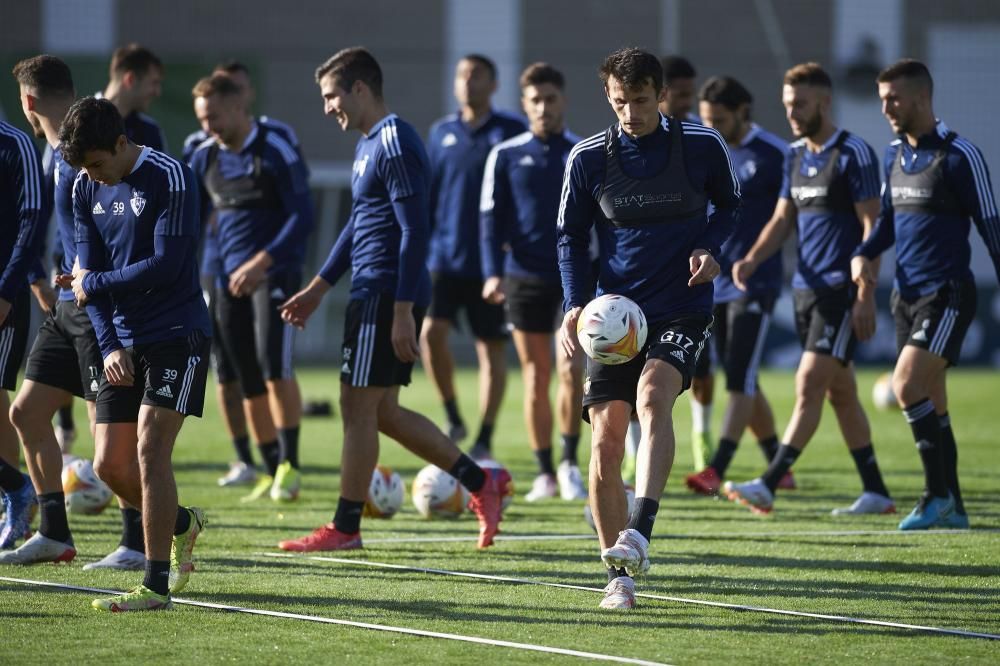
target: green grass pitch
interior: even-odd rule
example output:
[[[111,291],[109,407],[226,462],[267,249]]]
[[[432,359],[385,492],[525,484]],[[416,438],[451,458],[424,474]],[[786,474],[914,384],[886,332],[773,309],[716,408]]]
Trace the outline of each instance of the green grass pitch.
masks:
[[[306,419],[302,433],[305,482],[299,503],[241,505],[242,490],[219,489],[216,483],[232,453],[214,399],[207,400],[205,418],[186,422],[174,458],[181,500],[207,508],[210,523],[195,552],[197,569],[181,598],[480,637],[671,663],[998,663],[1000,644],[992,641],[647,599],[629,614],[602,612],[595,592],[372,568],[367,565],[267,557],[279,539],[303,534],[330,519],[337,497],[341,435],[340,419]],[[828,514],[833,507],[849,504],[860,491],[858,477],[828,408],[817,436],[795,467],[800,490],[780,494],[773,514],[762,519],[731,503],[689,495],[681,481],[691,468],[687,395],[676,408],[677,456],[653,536],[650,575],[637,589],[654,594],[1000,634],[1000,511],[997,507],[997,397],[1000,380],[994,371],[954,371],[950,378],[952,418],[959,443],[961,476],[973,530],[956,534],[895,534],[899,515],[841,519]],[[0,663],[222,663],[569,663],[574,657],[181,606],[168,613],[113,615],[92,611],[90,594],[0,581]],[[605,581],[595,539],[501,541],[487,552],[476,552],[474,519],[423,522],[407,500],[403,511],[390,521],[364,521],[365,550],[338,555],[350,559],[602,587]],[[520,376],[513,372],[495,438],[495,454],[513,472],[519,495],[505,516],[504,535],[588,535],[580,502],[525,503],[522,498],[535,473],[522,418]],[[116,547],[120,527],[117,510],[94,517],[70,517],[79,554],[73,564],[0,569],[0,575],[98,588],[125,589],[139,582],[140,573],[83,572],[80,567]],[[918,457],[901,414],[869,409],[879,461],[902,514],[909,511],[924,482]],[[782,429],[792,406],[792,375],[773,371],[762,378]],[[337,400],[339,390],[336,370],[306,369],[299,374],[305,397]],[[423,372],[417,372],[414,384],[403,392],[403,403],[439,421],[443,413]],[[764,460],[748,434],[731,468],[730,479],[745,480],[760,473]],[[383,439],[381,461],[401,473],[408,485],[423,464],[394,443]],[[476,402],[475,374],[465,369],[459,378],[463,412],[472,423]],[[469,542],[383,541],[428,536],[470,537]],[[866,370],[858,379],[866,404],[876,373]],[[74,452],[91,457],[92,443],[84,436]],[[852,530],[888,533],[861,535],[821,534]],[[581,451],[587,458],[586,431]]]

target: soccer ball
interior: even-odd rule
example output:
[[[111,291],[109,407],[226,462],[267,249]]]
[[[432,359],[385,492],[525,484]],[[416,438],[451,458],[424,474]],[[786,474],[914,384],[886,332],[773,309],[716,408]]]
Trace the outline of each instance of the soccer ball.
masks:
[[[892,373],[882,373],[876,380],[873,386],[872,393],[872,400],[875,407],[881,411],[900,409],[892,387]]]
[[[506,510],[513,500],[515,493],[515,489],[512,475],[503,493],[501,502],[503,510]],[[495,460],[491,459],[486,459],[478,461],[479,467],[486,469],[490,468],[495,469],[506,469],[503,465]]]
[[[634,358],[645,345],[648,330],[645,316],[637,304],[627,297],[611,294],[605,294],[589,302],[584,308],[577,323],[577,333],[579,341],[586,354],[597,362],[608,365],[616,365],[626,363]]]
[[[112,490],[96,475],[90,460],[83,458],[75,458],[63,467],[61,478],[64,492],[66,509],[69,513],[94,515],[99,514],[107,507],[113,498]]]
[[[634,504],[635,494],[634,487],[630,484],[626,483],[625,486],[626,500],[629,516],[631,515],[632,508]],[[597,531],[596,525],[593,516],[590,505],[588,500],[584,507],[584,516],[585,520],[592,530]]]
[[[391,518],[399,511],[403,503],[405,494],[404,485],[400,475],[386,466],[378,465],[373,473],[363,511],[363,516],[377,518]]]
[[[412,487],[412,501],[419,514],[426,519],[441,518],[453,519],[459,517],[464,511],[469,500],[469,493],[456,479],[443,470],[433,465],[428,465],[421,470],[414,479]]]

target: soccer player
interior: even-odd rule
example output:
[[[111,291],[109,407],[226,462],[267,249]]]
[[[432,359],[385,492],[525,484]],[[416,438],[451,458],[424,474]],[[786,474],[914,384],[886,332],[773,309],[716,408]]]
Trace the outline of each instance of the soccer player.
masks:
[[[758,370],[774,304],[780,294],[782,279],[781,255],[776,253],[766,261],[751,279],[745,292],[736,287],[731,278],[731,267],[751,247],[770,218],[780,194],[787,143],[751,121],[752,95],[740,82],[730,77],[712,77],[699,91],[699,112],[705,125],[718,131],[726,141],[742,191],[741,222],[723,246],[719,259],[721,273],[715,281],[713,338],[716,355],[724,368],[729,399],[723,420],[721,438],[709,465],[686,479],[687,485],[696,492],[715,495],[744,430],[750,424],[768,463],[779,448],[772,409],[757,381]],[[711,377],[711,363],[705,362],[703,380]],[[711,355],[706,352],[699,357],[698,370]],[[790,474],[783,483],[793,484]]]
[[[874,289],[878,275],[873,262],[889,247],[896,247],[896,276],[892,303],[898,352],[892,386],[911,429],[925,472],[925,489],[912,512],[899,523],[901,531],[935,527],[969,528],[969,519],[961,495],[957,470],[957,447],[948,412],[946,379],[948,368],[958,362],[962,343],[976,312],[976,287],[970,268],[970,217],[985,243],[1000,280],[1000,224],[988,169],[980,150],[936,118],[933,108],[933,82],[928,68],[919,61],[905,59],[887,67],[876,77],[884,115],[898,138],[887,147],[884,160],[885,178],[881,214],[874,230],[852,260],[852,275],[860,288]]]
[[[511,480],[505,469],[481,469],[426,417],[398,405],[400,387],[409,384],[413,364],[419,355],[416,333],[429,298],[429,276],[425,267],[429,232],[428,184],[429,162],[421,141],[413,127],[388,110],[382,92],[382,72],[375,58],[366,50],[356,46],[338,52],[315,70],[327,115],[334,116],[343,131],[356,130],[362,134],[356,146],[353,167],[351,216],[320,272],[307,286],[281,306],[283,319],[302,328],[325,294],[350,267],[352,273],[350,299],[345,317],[340,399],[344,425],[340,496],[333,521],[300,538],[279,542],[279,548],[292,551],[350,550],[362,547],[360,520],[372,474],[378,458],[380,431],[423,459],[451,473],[471,494],[470,507],[480,520],[479,548],[491,546],[501,518],[501,495]]]
[[[189,168],[161,152],[132,143],[126,138],[123,119],[111,101],[89,97],[73,103],[61,127],[58,140],[65,161],[82,170],[74,183],[73,200],[79,267],[74,271],[70,285],[78,304],[86,304],[104,360],[104,372],[98,384],[95,470],[117,495],[141,509],[147,559],[143,584],[127,593],[93,601],[94,608],[118,612],[171,608],[170,595],[184,588],[193,569],[192,549],[206,522],[202,509],[179,506],[171,461],[173,447],[186,415],[201,416],[208,362],[210,323],[199,285],[195,255],[199,229],[197,184]]]
[[[663,100],[659,104],[659,110],[664,115],[685,121],[698,123],[702,122],[694,111],[697,98],[695,83],[696,71],[690,61],[679,55],[669,55],[662,58],[661,63],[664,77],[665,95]]]
[[[811,62],[797,65],[785,73],[782,99],[793,134],[797,137],[786,159],[781,194],[772,217],[745,256],[733,264],[732,277],[738,289],[750,290],[752,278],[768,259],[779,251],[785,239],[797,228],[798,267],[793,281],[796,326],[804,350],[797,370],[795,407],[778,451],[761,477],[744,483],[725,482],[724,489],[729,498],[749,506],[754,512],[770,512],[778,485],[815,433],[821,417],[824,399],[829,401],[862,480],[863,492],[851,506],[834,510],[834,514],[892,513],[896,510],[877,465],[868,419],[858,399],[852,358],[857,341],[869,339],[874,333],[874,288],[853,289],[850,273],[851,253],[871,231],[879,212],[879,179],[874,150],[860,138],[834,125],[832,119],[832,80],[820,65]]]
[[[433,124],[428,141],[428,152],[431,164],[430,201],[433,231],[430,249],[429,266],[433,277],[431,306],[421,332],[423,362],[444,404],[452,440],[458,442],[466,436],[466,428],[457,404],[454,383],[454,361],[448,346],[448,337],[460,311],[465,310],[470,329],[476,340],[475,345],[479,366],[480,429],[470,453],[475,458],[490,458],[493,429],[505,389],[506,375],[505,344],[507,334],[503,306],[483,301],[483,280],[479,238],[479,203],[485,164],[490,150],[497,144],[527,130],[521,119],[492,109],[491,99],[497,87],[496,66],[483,55],[470,54],[458,61],[453,89],[461,110]]]
[[[109,68],[109,81],[103,92],[96,96],[106,98],[113,102],[123,117],[128,139],[134,143],[163,152],[167,152],[167,143],[163,131],[154,119],[146,114],[150,105],[160,96],[163,77],[163,65],[159,58],[150,50],[135,43],[117,48],[113,53]]]
[[[551,439],[553,421],[548,389],[552,373],[553,340],[563,299],[556,252],[556,228],[552,221],[557,217],[565,161],[579,138],[567,131],[564,124],[566,101],[564,76],[549,64],[540,62],[527,66],[520,78],[523,108],[530,121],[529,131],[494,146],[485,166],[480,214],[480,239],[484,281],[483,298],[491,304],[508,304],[515,345],[522,368],[524,385],[524,413],[529,441],[539,464],[539,473],[526,497],[529,502],[560,495],[565,500],[586,498],[577,460],[579,433],[579,405],[582,399],[582,351],[573,359],[556,354],[559,378],[557,400],[563,448],[558,474],[553,464]]]
[[[283,322],[277,307],[300,287],[305,247],[313,222],[313,211],[303,159],[282,134],[256,122],[247,112],[244,90],[228,74],[215,74],[198,82],[192,92],[196,117],[212,136],[198,147],[191,159],[191,166],[204,191],[203,216],[207,218],[210,206],[213,212],[222,271],[214,286],[221,347],[235,368],[268,473],[246,499],[255,499],[268,493],[273,501],[296,501],[300,489],[299,432],[302,409],[300,391],[292,369],[293,327]]]
[[[626,609],[635,606],[634,576],[649,569],[647,550],[660,499],[673,462],[674,438],[671,412],[678,396],[689,387],[694,364],[705,343],[712,320],[713,279],[720,273],[716,257],[739,218],[740,191],[723,138],[714,130],[659,114],[658,105],[665,97],[662,68],[656,56],[630,47],[610,54],[599,69],[608,100],[619,122],[578,144],[569,154],[559,212],[559,259],[566,309],[560,335],[564,351],[570,357],[577,349],[576,325],[587,299],[586,284],[590,272],[589,249],[591,229],[596,227],[600,250],[598,293],[620,294],[637,302],[650,323],[647,344],[630,363],[611,366],[588,360],[583,409],[593,431],[589,492],[591,506],[609,578],[601,608]],[[642,434],[637,466],[635,501],[629,518],[621,472],[626,433],[632,411],[638,412]]]
[[[45,234],[46,213],[40,156],[30,137],[6,121],[0,121],[0,411],[0,495],[4,510],[4,518],[0,530],[0,550],[12,549],[25,536],[37,507],[37,501],[30,478],[20,471],[18,437],[9,420],[10,399],[7,392],[15,389],[17,377],[26,348],[30,323],[30,281],[45,278],[39,259]]]

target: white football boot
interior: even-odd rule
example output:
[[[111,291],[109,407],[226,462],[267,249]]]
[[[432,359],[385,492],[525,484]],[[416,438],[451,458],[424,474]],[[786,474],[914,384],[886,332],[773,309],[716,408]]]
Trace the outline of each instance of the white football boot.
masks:
[[[630,577],[645,574],[651,566],[647,556],[649,543],[645,537],[635,529],[630,528],[620,532],[618,538],[613,546],[602,551],[601,558],[606,567],[624,568]]]
[[[557,471],[557,477],[561,499],[569,501],[572,500],[587,499],[588,495],[583,483],[581,473],[579,467],[566,459],[559,464]]]
[[[83,565],[83,570],[108,569],[130,571],[140,571],[145,569],[146,559],[144,553],[121,545],[118,548],[100,560]]]

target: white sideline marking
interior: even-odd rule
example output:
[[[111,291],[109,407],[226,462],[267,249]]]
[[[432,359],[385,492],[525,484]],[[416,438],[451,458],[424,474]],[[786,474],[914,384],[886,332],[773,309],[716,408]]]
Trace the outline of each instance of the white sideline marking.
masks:
[[[644,666],[670,666],[659,662],[539,645],[455,634],[345,620],[327,617],[277,611],[271,611],[173,598],[174,603],[188,606],[263,616],[330,624],[423,637],[449,640],[529,651],[563,655],[588,659]],[[0,576],[0,580],[13,583],[101,594],[117,594],[117,591],[63,584],[54,582],[6,577]]]
[[[903,531],[897,529],[889,530],[852,530],[777,532],[714,532],[658,535],[656,539],[693,540],[708,537],[740,538],[813,536],[818,537],[863,536],[906,536],[913,537],[931,535],[971,535],[1000,533],[1000,529],[991,528],[971,530],[937,530]],[[477,536],[451,536],[449,537],[389,537],[364,540],[365,544],[424,543],[477,542]],[[551,535],[497,535],[494,540],[502,541],[596,540],[596,534],[555,534]]]
[[[1000,635],[945,628],[918,625],[799,611],[795,611],[661,595],[637,592],[636,597],[746,611],[802,617],[846,623],[870,625],[957,636],[1000,640]],[[603,593],[603,588],[593,587],[495,575],[437,569],[368,561],[364,560],[319,556],[302,556],[289,553],[269,553],[255,553],[268,557],[302,559],[419,572],[425,573],[522,584],[536,585],[566,589]]]

